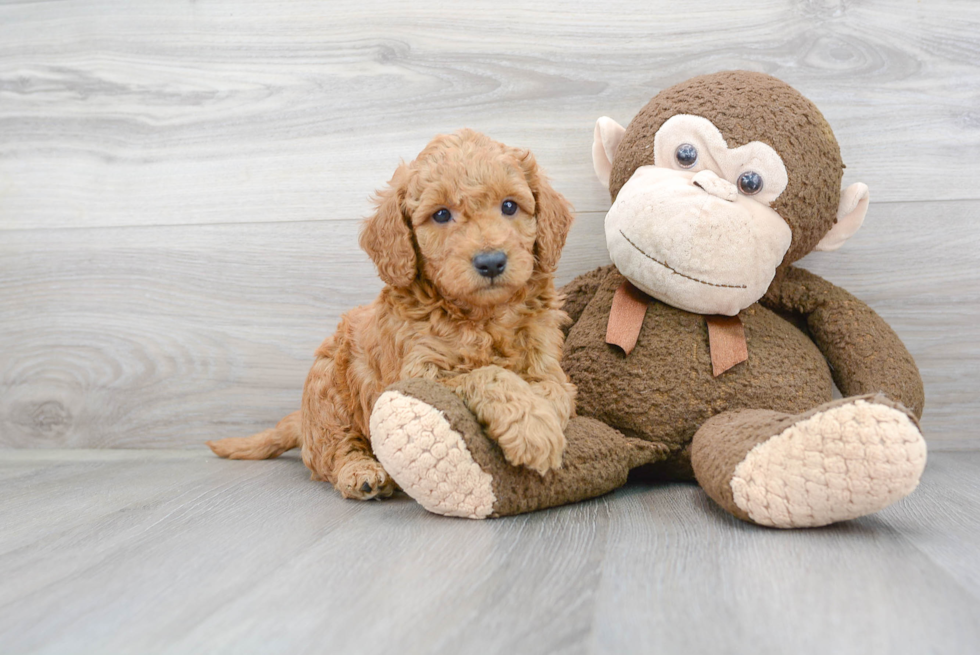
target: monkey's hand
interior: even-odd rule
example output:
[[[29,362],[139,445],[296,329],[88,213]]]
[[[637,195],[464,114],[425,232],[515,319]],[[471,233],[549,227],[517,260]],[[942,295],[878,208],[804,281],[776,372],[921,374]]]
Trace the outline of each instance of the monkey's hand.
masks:
[[[831,366],[834,382],[845,397],[882,392],[904,405],[920,418],[924,403],[923,383],[913,358],[894,330],[870,307],[846,291],[808,271],[790,266],[773,284],[761,303],[773,310],[799,315],[805,319],[809,334]]]

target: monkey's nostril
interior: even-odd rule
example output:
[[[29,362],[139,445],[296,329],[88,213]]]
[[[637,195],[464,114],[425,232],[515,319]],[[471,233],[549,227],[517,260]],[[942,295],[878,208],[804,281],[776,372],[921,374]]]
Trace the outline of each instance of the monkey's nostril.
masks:
[[[507,255],[501,250],[489,252],[482,252],[475,255],[472,260],[472,264],[480,275],[491,279],[501,274],[505,271],[507,263]]]
[[[718,176],[710,170],[706,169],[696,174],[691,181],[693,185],[700,188],[709,194],[718,198],[728,201],[735,201],[738,195],[738,190],[734,184]]]

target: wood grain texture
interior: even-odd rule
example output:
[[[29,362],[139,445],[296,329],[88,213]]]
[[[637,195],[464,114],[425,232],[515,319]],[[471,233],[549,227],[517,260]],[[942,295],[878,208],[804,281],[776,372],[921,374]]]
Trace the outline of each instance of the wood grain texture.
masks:
[[[589,153],[594,119],[605,114],[625,123],[660,89],[698,74],[737,68],[769,72],[798,87],[821,108],[838,134],[850,178],[868,183],[878,201],[980,199],[980,6],[970,0],[916,1],[761,0],[748,5],[713,0],[692,6],[665,2],[469,2],[464,6],[387,0],[259,2],[232,0],[182,3],[141,0],[98,0],[91,2],[21,2],[0,4],[0,229],[350,219],[367,211],[367,197],[401,158],[411,159],[434,134],[469,125],[511,144],[530,147],[580,211],[602,211],[608,206],[604,190],[594,183]]]
[[[195,445],[219,436],[250,433],[297,407],[315,347],[335,330],[342,312],[371,300],[382,287],[372,264],[356,246],[357,221],[10,232],[0,246],[0,399],[0,444],[10,447],[166,447]],[[592,269],[603,256],[601,221],[580,223],[571,241],[579,245],[561,263],[566,278]]]
[[[601,499],[526,516],[476,522],[433,516],[405,497],[382,502],[345,501],[324,484],[311,482],[296,456],[265,462],[221,461],[202,450],[192,451],[8,451],[0,453],[0,577],[0,651],[7,653],[321,653],[325,652],[474,653],[750,653],[970,654],[980,646],[980,572],[975,546],[980,535],[980,453],[934,454],[919,489],[905,501],[874,516],[828,528],[806,531],[776,531],[742,523],[720,511],[694,485],[632,486]]]
[[[837,132],[848,166],[844,182],[867,181],[873,192],[868,225],[840,253],[808,258],[806,265],[865,299],[893,325],[916,356],[926,381],[925,431],[933,448],[980,448],[980,326],[980,221],[980,4],[964,0],[855,2],[767,0],[740,6],[715,0],[682,7],[674,3],[476,2],[450,8],[443,3],[210,1],[185,3],[97,0],[0,3],[0,445],[20,447],[181,447],[261,429],[297,406],[314,347],[333,330],[342,312],[373,297],[380,286],[371,265],[355,245],[358,219],[369,212],[368,196],[388,179],[399,158],[412,158],[434,133],[470,125],[506,142],[528,146],[580,212],[559,271],[562,281],[607,262],[600,221],[610,201],[591,170],[590,148],[594,118],[605,113],[624,123],[659,89],[697,74],[732,68],[766,71],[793,83],[818,104]]]
[[[980,452],[936,453],[980,447],[980,4],[968,0],[759,0],[753,3],[475,1],[466,3],[200,0],[196,2],[24,0],[0,3],[0,448],[0,474],[0,652],[5,653],[515,653],[975,653],[980,651]],[[822,530],[784,533],[745,525],[718,511],[695,486],[635,487],[559,510],[481,523],[435,518],[404,497],[381,503],[344,502],[326,485],[311,482],[295,452],[272,462],[228,462],[205,453],[201,441],[262,429],[296,407],[313,351],[346,309],[371,300],[381,284],[356,243],[357,223],[400,158],[411,159],[434,134],[466,126],[530,149],[580,212],[559,270],[561,282],[608,262],[601,225],[609,198],[592,173],[590,149],[594,119],[606,114],[625,124],[656,91],[695,75],[734,67],[773,73],[814,99],[835,129],[848,167],[844,182],[868,182],[873,204],[865,227],[841,252],[809,256],[804,265],[868,301],[903,337],[922,369],[928,399],[923,425],[932,453],[923,483],[909,499],[873,517]]]
[[[357,221],[63,230],[11,231],[0,245],[0,425],[0,444],[10,447],[178,447],[199,444],[210,438],[247,434],[266,427],[297,407],[314,348],[333,331],[343,311],[371,300],[381,285],[368,258],[355,248]],[[980,267],[976,266],[980,236],[973,236],[980,201],[873,204],[864,228],[839,252],[810,255],[802,264],[863,298],[897,330],[917,360],[926,383],[925,435],[933,448],[976,448],[980,443],[980,380]],[[607,262],[601,213],[579,214],[559,269],[560,283]],[[941,245],[919,241],[940,229],[964,236]]]

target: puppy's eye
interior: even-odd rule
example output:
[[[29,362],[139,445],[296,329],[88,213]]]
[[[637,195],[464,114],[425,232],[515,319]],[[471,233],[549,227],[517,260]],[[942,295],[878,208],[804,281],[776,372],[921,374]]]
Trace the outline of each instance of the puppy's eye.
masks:
[[[753,171],[748,171],[741,174],[737,181],[737,185],[740,191],[745,195],[756,195],[763,187],[763,179],[759,174]]]
[[[679,165],[683,168],[690,168],[694,166],[698,158],[698,152],[695,146],[688,143],[679,145],[675,152],[675,157]]]
[[[445,208],[441,208],[432,215],[432,220],[437,223],[442,224],[446,223],[452,220],[452,215],[450,211]]]
[[[515,215],[518,209],[518,205],[514,201],[510,200],[505,200],[501,206],[501,212],[505,215],[510,216]]]

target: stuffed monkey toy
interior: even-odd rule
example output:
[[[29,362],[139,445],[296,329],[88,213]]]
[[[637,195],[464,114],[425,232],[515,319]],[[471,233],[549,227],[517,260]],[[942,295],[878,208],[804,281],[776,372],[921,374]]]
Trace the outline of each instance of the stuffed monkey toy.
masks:
[[[914,360],[891,328],[866,304],[820,277],[791,265],[811,251],[838,249],[861,225],[868,206],[868,188],[859,183],[841,189],[843,165],[832,129],[816,107],[789,85],[765,74],[737,71],[696,77],[658,93],[625,128],[603,116],[596,124],[592,158],[599,181],[608,187],[613,204],[605,218],[606,243],[613,264],[580,276],[563,288],[569,318],[562,366],[578,389],[577,415],[568,425],[562,466],[543,475],[508,464],[463,403],[438,383],[409,379],[391,387],[377,402],[370,422],[374,453],[403,490],[433,513],[477,518],[515,514],[595,497],[625,484],[631,469],[648,479],[695,480],[716,503],[742,520],[782,528],[820,526],[873,513],[906,496],[916,487],[926,461],[926,447],[918,425],[924,403],[923,386]],[[831,400],[835,383],[844,398]]]

